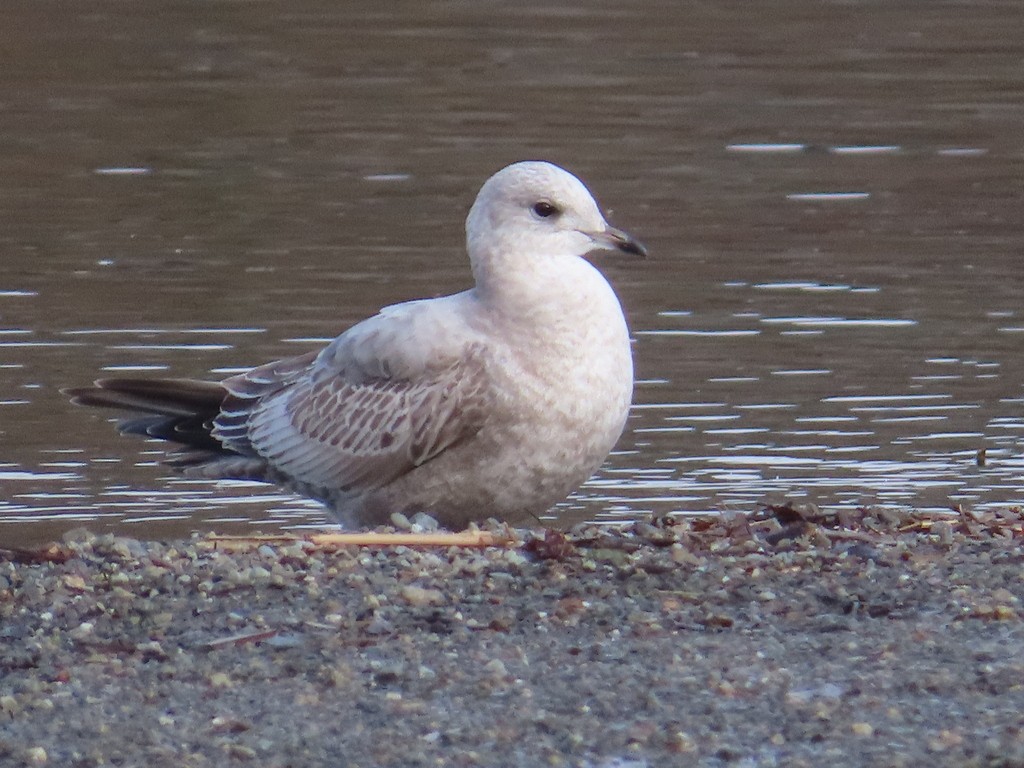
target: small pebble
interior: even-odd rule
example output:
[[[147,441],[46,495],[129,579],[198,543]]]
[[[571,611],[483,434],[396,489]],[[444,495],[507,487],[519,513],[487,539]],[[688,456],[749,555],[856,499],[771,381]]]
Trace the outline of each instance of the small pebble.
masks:
[[[483,668],[486,673],[494,677],[505,677],[508,675],[508,671],[504,663],[499,659],[492,659],[486,663]]]
[[[223,672],[216,672],[209,676],[208,681],[212,688],[225,689],[232,687],[232,681],[230,676]]]
[[[401,588],[400,593],[401,597],[410,605],[415,606],[435,606],[444,604],[446,600],[444,593],[437,589],[429,588],[424,588],[414,585],[406,585]]]
[[[856,735],[862,737],[870,737],[874,735],[874,728],[870,723],[864,722],[856,722],[851,724],[851,731]]]

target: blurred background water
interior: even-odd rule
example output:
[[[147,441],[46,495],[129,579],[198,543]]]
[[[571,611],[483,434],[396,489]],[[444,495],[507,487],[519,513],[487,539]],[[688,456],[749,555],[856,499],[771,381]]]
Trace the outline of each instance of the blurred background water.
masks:
[[[877,0],[748,2],[537,3],[183,0],[176,2],[13,0],[0,7],[3,40],[0,92],[0,546],[46,540],[78,524],[153,538],[211,529],[232,532],[321,525],[320,507],[263,485],[182,481],[158,465],[160,446],[117,436],[101,414],[69,406],[58,388],[124,373],[216,378],[274,358],[310,350],[386,303],[461,290],[470,284],[463,244],[463,218],[482,180],[509,161],[543,157],[570,168],[589,184],[615,223],[645,240],[653,255],[647,263],[600,261],[622,298],[636,339],[637,395],[628,431],[601,473],[554,513],[564,521],[624,519],[653,512],[744,511],[785,497],[830,506],[986,507],[1024,504],[1024,301],[1022,200],[1024,100],[1024,17],[1016,0],[893,3]]]

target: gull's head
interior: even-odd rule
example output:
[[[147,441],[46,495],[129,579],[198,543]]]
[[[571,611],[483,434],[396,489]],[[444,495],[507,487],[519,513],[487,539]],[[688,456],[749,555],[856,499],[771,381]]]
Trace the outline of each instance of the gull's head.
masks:
[[[466,224],[468,252],[475,266],[480,259],[494,258],[494,254],[519,254],[542,258],[579,257],[596,250],[614,250],[642,256],[647,253],[640,243],[624,232],[608,225],[592,195],[582,182],[569,172],[548,162],[526,161],[507,166],[495,174],[483,185],[469,214]]]

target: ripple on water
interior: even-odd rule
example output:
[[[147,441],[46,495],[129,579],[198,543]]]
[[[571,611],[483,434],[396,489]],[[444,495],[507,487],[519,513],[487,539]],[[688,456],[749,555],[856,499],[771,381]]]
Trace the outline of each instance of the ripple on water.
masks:
[[[854,318],[835,316],[796,316],[784,317],[767,317],[761,318],[760,322],[771,325],[780,324],[789,324],[801,326],[832,328],[837,327],[867,327],[890,328],[905,327],[917,325],[917,320],[898,318]]]
[[[867,200],[871,197],[871,193],[862,191],[820,191],[818,192],[808,192],[790,193],[786,195],[786,199],[793,201],[812,202],[836,202],[859,201]]]
[[[769,154],[788,154],[802,152],[808,148],[808,145],[803,143],[734,143],[726,146],[727,150],[733,152],[739,152]]]
[[[793,290],[811,293],[831,293],[835,292],[866,293],[878,293],[881,289],[877,286],[859,286],[844,284],[821,283],[814,281],[778,281],[774,282],[754,283],[751,287],[758,290],[773,291],[784,291]]]
[[[664,329],[660,330],[646,330],[634,332],[636,336],[659,337],[685,336],[692,337],[725,338],[757,336],[762,332],[756,329],[730,329],[720,330],[698,329]]]

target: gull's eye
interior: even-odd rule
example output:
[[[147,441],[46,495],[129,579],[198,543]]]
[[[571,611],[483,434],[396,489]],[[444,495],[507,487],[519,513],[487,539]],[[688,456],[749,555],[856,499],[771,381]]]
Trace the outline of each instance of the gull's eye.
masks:
[[[559,208],[547,201],[539,201],[533,205],[532,210],[539,218],[549,218],[560,213]]]

